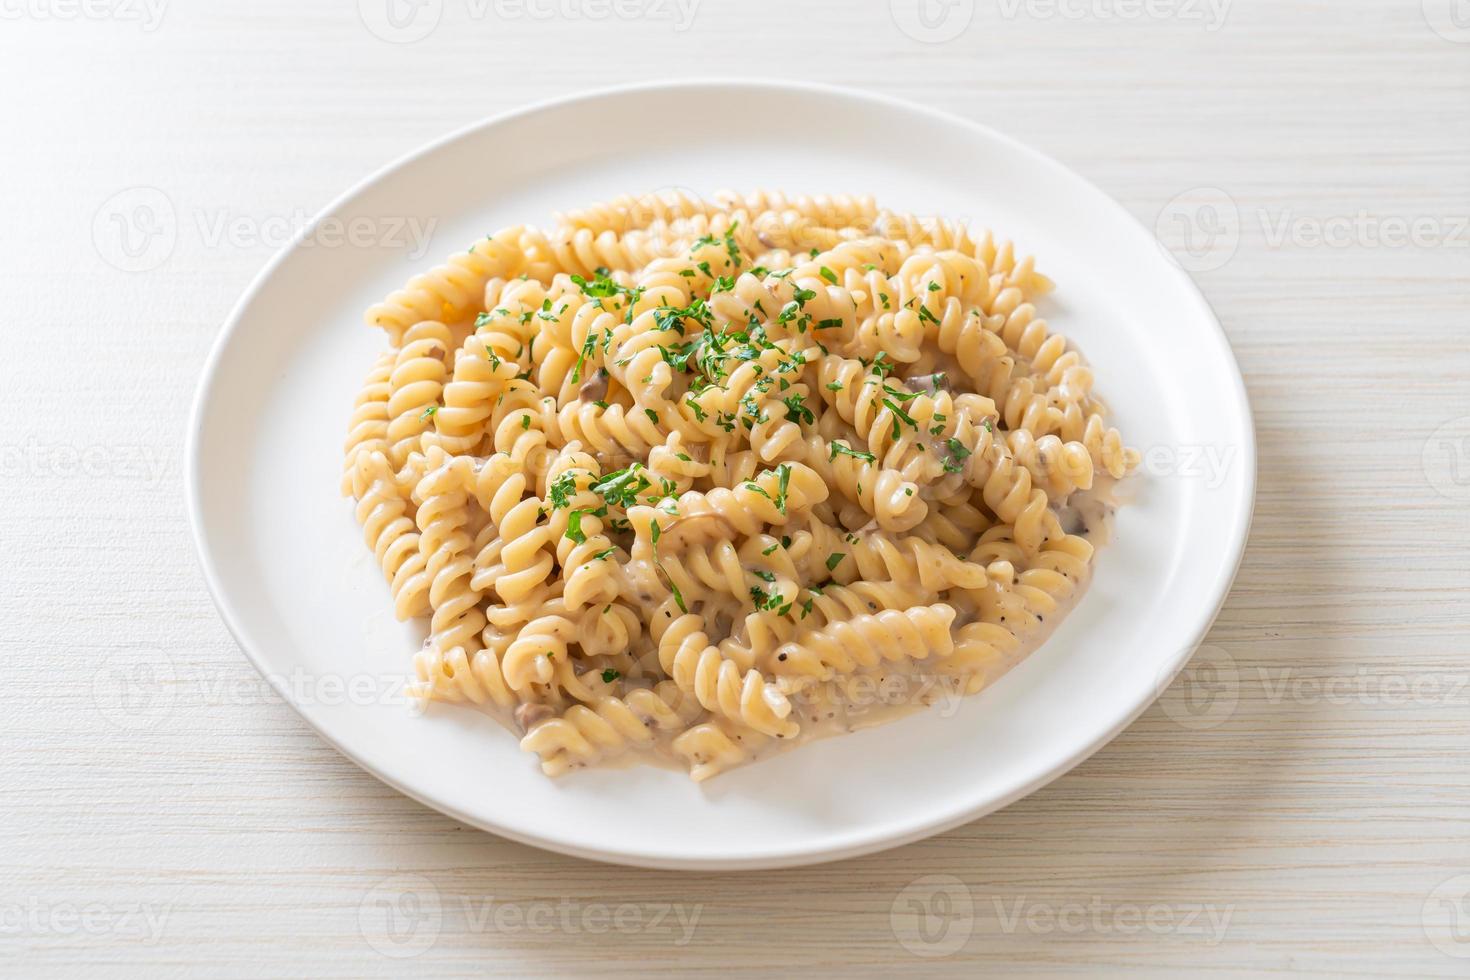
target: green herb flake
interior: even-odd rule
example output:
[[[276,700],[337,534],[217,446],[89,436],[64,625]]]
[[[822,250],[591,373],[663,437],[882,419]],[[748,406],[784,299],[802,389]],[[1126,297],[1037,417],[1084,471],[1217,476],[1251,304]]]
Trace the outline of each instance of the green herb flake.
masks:
[[[876,458],[872,453],[856,450],[839,441],[835,441],[829,444],[829,460],[834,460],[838,454],[849,456],[870,463],[875,462]]]

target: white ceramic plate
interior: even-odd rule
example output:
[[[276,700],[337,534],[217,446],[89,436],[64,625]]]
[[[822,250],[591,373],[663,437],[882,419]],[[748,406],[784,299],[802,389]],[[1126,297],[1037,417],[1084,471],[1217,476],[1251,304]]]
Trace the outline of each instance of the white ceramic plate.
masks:
[[[594,859],[675,868],[760,868],[832,860],[920,839],[1002,807],[1067,771],[1118,733],[1159,694],[1201,640],[1228,591],[1247,537],[1254,492],[1254,441],[1246,394],[1224,334],[1193,284],[1124,210],[1087,182],[1043,155],[974,123],[868,94],[811,86],[696,83],[620,89],[553,102],[485,122],[439,142],[367,179],[324,212],[339,219],[369,218],[350,247],[322,230],[288,245],[250,286],[223,329],[205,371],[191,427],[188,472],[191,515],[205,574],[226,623],[259,670],[279,684],[305,719],[345,754],[392,786],[458,819],[519,841]],[[697,786],[677,772],[646,767],[585,771],[551,782],[505,730],[473,710],[437,705],[423,718],[404,706],[398,684],[423,633],[393,620],[387,589],[337,488],[346,420],[360,381],[385,340],[361,322],[361,311],[410,277],[489,231],[617,195],[677,187],[705,194],[724,188],[876,194],[890,208],[965,218],[1015,240],[1060,284],[1042,312],[1087,355],[1125,436],[1149,454],[1138,502],[1122,511],[1085,600],[1045,646],[993,687],[942,718],[937,712],[810,745]],[[396,219],[435,223],[429,249],[413,257],[409,231],[393,232]],[[1194,453],[1214,452],[1222,473],[1189,461]]]

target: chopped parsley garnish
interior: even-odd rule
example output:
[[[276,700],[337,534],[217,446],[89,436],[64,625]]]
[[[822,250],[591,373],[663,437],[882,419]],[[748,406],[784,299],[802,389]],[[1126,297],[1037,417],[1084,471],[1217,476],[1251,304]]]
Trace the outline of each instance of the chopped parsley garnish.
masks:
[[[834,570],[842,561],[847,555],[844,553],[832,553],[826,560],[826,567],[829,572]]]
[[[577,492],[575,472],[568,471],[561,474],[551,482],[548,488],[548,497],[553,509],[561,509],[569,505],[571,497]]]
[[[904,410],[900,405],[889,398],[884,398],[881,403],[896,416],[892,424],[893,439],[898,439],[902,433],[899,424],[900,420],[917,430],[918,422]]]
[[[608,504],[625,507],[636,505],[638,495],[653,486],[645,475],[646,471],[642,464],[635,462],[629,467],[607,475],[592,485],[591,490],[601,496]]]
[[[875,462],[876,458],[874,454],[853,449],[841,441],[834,441],[829,446],[829,460],[834,460],[838,454],[849,456],[870,463]]]
[[[663,567],[657,556],[657,547],[661,534],[661,529],[656,520],[650,526],[650,537],[654,558],[654,566],[668,581],[671,592],[678,608],[685,614],[689,612],[679,588]]]
[[[597,269],[594,280],[589,283],[584,277],[574,274],[570,277],[572,282],[579,287],[584,294],[591,298],[604,298],[618,295],[621,291],[621,287],[607,275],[607,269]]]
[[[972,451],[968,448],[957,438],[952,437],[946,441],[945,445],[949,449],[950,457],[944,461],[943,467],[946,472],[955,473],[963,472],[963,460],[972,455]]]
[[[815,415],[804,403],[804,396],[798,394],[782,399],[787,408],[786,419],[790,421],[799,423],[814,424],[816,420]]]
[[[619,679],[621,675],[617,669],[607,668],[601,671],[601,678],[604,683],[610,684]]]
[[[594,353],[598,337],[598,331],[590,331],[582,344],[580,352],[570,379],[573,384],[580,381],[582,369],[585,359]]]
[[[751,587],[749,592],[755,607],[759,611],[783,611],[785,606],[781,595],[777,590],[768,594],[758,587]]]
[[[581,527],[582,517],[589,512],[582,510],[572,510],[568,516],[568,525],[564,536],[578,544],[585,543],[587,539],[585,533]]]

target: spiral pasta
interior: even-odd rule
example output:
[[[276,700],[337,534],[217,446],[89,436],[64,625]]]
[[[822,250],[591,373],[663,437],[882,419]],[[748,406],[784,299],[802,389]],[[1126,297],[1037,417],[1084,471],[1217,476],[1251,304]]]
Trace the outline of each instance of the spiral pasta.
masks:
[[[702,781],[781,746],[851,728],[864,687],[903,681],[922,691],[937,679],[970,693],[988,686],[1054,626],[1085,587],[1112,486],[1140,463],[1110,422],[1086,361],[1040,312],[1052,283],[1009,243],[949,221],[884,210],[868,196],[666,191],[561,213],[550,231],[522,225],[499,231],[408,282],[366,313],[389,341],[369,373],[348,420],[342,480],[401,619],[426,617],[427,641],[414,658],[410,689],[419,699],[479,706],[502,716],[552,776],[638,750],[666,755]]]

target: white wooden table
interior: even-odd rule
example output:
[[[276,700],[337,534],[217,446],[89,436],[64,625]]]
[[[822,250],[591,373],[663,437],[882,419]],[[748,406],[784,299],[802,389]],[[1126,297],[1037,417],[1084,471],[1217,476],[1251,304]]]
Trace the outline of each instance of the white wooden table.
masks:
[[[390,22],[381,3],[170,0],[7,0],[0,4],[0,410],[0,733],[0,975],[159,975],[624,974],[671,968],[685,975],[972,973],[1248,974],[1291,970],[1354,975],[1470,976],[1470,410],[1470,29],[1465,0],[1152,0],[936,0],[922,20],[911,2],[631,2],[632,20],[601,7],[432,0]],[[394,793],[329,748],[259,681],[217,619],[195,564],[181,491],[184,424],[204,357],[231,304],[286,231],[369,171],[447,131],[530,101],[604,84],[700,74],[833,81],[908,97],[995,125],[1080,169],[1178,247],[1206,245],[1197,276],[1232,338],[1254,401],[1261,447],[1259,504],[1249,554],[1199,666],[1123,735],[1074,772],[1005,811],[929,841],[868,858],[788,872],[711,875],[631,871],[545,854],[467,828]],[[658,120],[629,120],[667,138]]]

